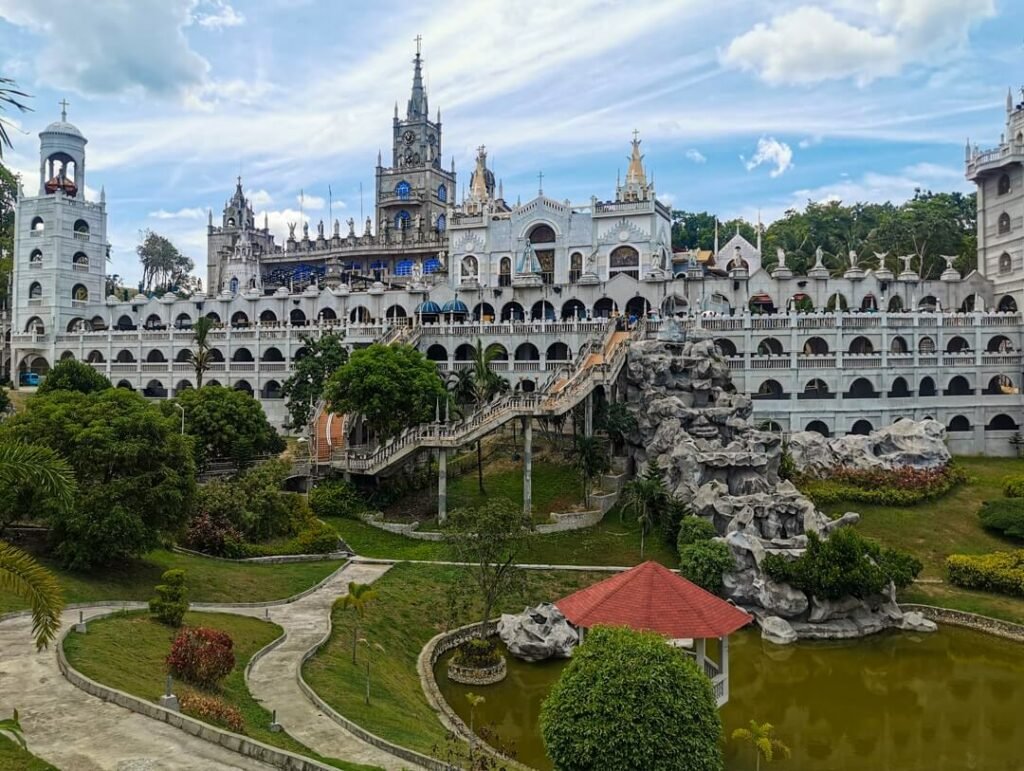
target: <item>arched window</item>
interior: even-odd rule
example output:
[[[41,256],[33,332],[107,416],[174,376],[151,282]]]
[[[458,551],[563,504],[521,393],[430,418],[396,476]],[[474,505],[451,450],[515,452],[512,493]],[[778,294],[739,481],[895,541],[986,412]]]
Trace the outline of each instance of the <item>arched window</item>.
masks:
[[[933,354],[935,351],[935,343],[932,337],[926,336],[920,339],[918,346],[918,350],[920,354]]]
[[[651,309],[650,302],[644,297],[638,295],[631,298],[626,302],[625,313],[631,320],[634,319],[644,318]]]
[[[990,353],[1011,353],[1014,349],[1011,340],[1005,336],[1001,335],[991,337],[986,346],[986,351]]]
[[[570,283],[576,283],[580,278],[582,274],[583,258],[582,254],[579,252],[574,252],[570,258],[570,262],[569,279]]]
[[[897,377],[892,382],[888,396],[892,398],[907,398],[911,396],[907,381],[902,377]]]
[[[131,363],[136,361],[134,354],[130,351],[126,349],[122,349],[116,356],[115,361],[119,363]]]
[[[289,319],[292,326],[305,326],[307,321],[305,313],[301,309],[295,308],[290,313]]]
[[[39,249],[34,249],[30,254],[29,261],[31,267],[41,267],[43,259],[43,252]]]
[[[499,286],[511,286],[511,259],[508,257],[502,257],[499,263]]]
[[[532,343],[527,342],[519,345],[515,351],[514,357],[516,361],[538,361],[540,357],[537,347]]]
[[[90,228],[87,222],[83,219],[79,219],[74,222],[73,231],[76,237],[84,236],[87,238],[90,232]]]
[[[501,312],[501,321],[521,321],[525,320],[525,311],[520,303],[513,301],[503,305]]]
[[[438,215],[436,223],[436,228],[439,233],[445,232],[446,228],[446,215],[442,213]]]
[[[872,342],[867,338],[862,336],[858,336],[851,341],[849,348],[849,353],[855,355],[859,354],[861,355],[872,354],[874,351]]]
[[[546,244],[556,242],[556,237],[555,232],[551,226],[547,224],[539,224],[532,229],[528,234],[528,238],[533,245],[540,244]]]
[[[924,377],[921,381],[918,391],[918,395],[922,397],[931,397],[936,396],[937,391],[934,381],[931,377]]]
[[[574,298],[569,300],[563,304],[561,315],[562,320],[581,320],[586,318],[586,306],[579,300]]]
[[[38,317],[32,317],[27,321],[25,331],[28,333],[40,334],[40,335],[45,333],[45,327],[43,321]]]
[[[211,311],[206,314],[206,318],[209,318],[215,325],[219,325],[221,323],[221,319],[218,313],[214,312],[215,311]]]
[[[73,255],[72,262],[72,266],[74,270],[83,271],[88,271],[89,267],[89,258],[84,252],[78,252]]]
[[[998,230],[999,234],[1005,234],[1010,232],[1011,228],[1011,221],[1008,213],[1004,212],[998,217]]]
[[[232,355],[231,360],[237,362],[253,362],[254,358],[250,350],[244,347],[237,348]]]
[[[818,433],[825,437],[830,437],[830,431],[827,425],[823,422],[819,420],[815,420],[808,423],[804,430]]]
[[[549,361],[569,361],[571,358],[571,353],[569,348],[564,342],[555,342],[548,347],[545,358]]]
[[[469,255],[464,257],[461,263],[461,275],[463,280],[475,278],[479,276],[479,266],[477,258],[473,255]]]
[[[45,225],[44,220],[40,217],[36,215],[31,222],[30,229],[33,234],[41,234],[45,229]]]
[[[262,361],[269,362],[282,362],[285,360],[283,354],[277,347],[271,346],[264,351],[262,355]]]
[[[1012,271],[1012,258],[1010,254],[1005,252],[1000,255],[998,262],[998,267],[999,273],[1004,274]]]
[[[33,299],[37,300],[42,297],[42,286],[40,282],[33,282],[29,288],[29,300]]]
[[[401,304],[394,304],[396,305],[389,306],[385,312],[385,318],[389,320],[402,319],[407,317],[406,309]]]
[[[970,351],[970,346],[966,339],[959,336],[955,336],[948,341],[946,349],[946,353],[964,353]]]
[[[395,227],[398,231],[407,228],[411,219],[409,211],[403,209],[396,213],[394,220]]]
[[[634,278],[639,278],[639,254],[637,250],[630,246],[620,246],[611,251],[609,262],[610,274],[626,273]]]
[[[714,341],[715,346],[721,356],[728,357],[732,357],[737,355],[737,349],[734,343],[730,340],[726,338],[719,338]]]
[[[829,352],[829,347],[826,341],[820,337],[811,337],[804,343],[803,350],[803,355],[816,355],[814,356],[827,355]]]
[[[230,280],[229,285],[230,292],[233,294],[237,294],[239,289],[240,284],[238,278],[233,276]]]
[[[446,362],[448,358],[448,354],[444,346],[435,343],[428,347],[426,354],[426,359],[437,362]]]
[[[150,330],[162,328],[162,320],[158,314],[150,314],[146,319],[144,323],[144,329]]]
[[[409,199],[411,192],[411,186],[406,180],[401,180],[395,186],[394,191],[397,198],[401,200],[405,200]]]
[[[446,185],[442,184],[437,187],[437,195],[438,201],[443,203],[447,201],[447,189]]]
[[[1000,300],[998,304],[998,311],[1015,313],[1017,310],[1017,304],[1015,299],[1010,295],[1005,295]]]
[[[146,354],[146,363],[162,363],[167,361],[162,351],[158,349],[152,349]]]
[[[873,312],[878,310],[877,300],[873,294],[869,293],[862,300],[860,307],[861,311],[868,312]]]
[[[903,301],[901,297],[895,295],[890,298],[888,304],[888,312],[894,313],[903,312],[904,308]]]
[[[607,297],[603,297],[594,304],[593,311],[593,318],[609,318],[618,311],[617,303],[612,299]]]
[[[869,435],[873,430],[873,426],[869,421],[861,419],[855,422],[852,427],[850,433],[857,435]]]
[[[761,383],[756,394],[751,397],[755,399],[772,400],[784,399],[784,393],[782,385],[778,381],[772,380],[766,380]]]
[[[320,310],[317,317],[322,321],[329,322],[333,322],[337,320],[337,315],[333,308],[325,307]]]
[[[556,317],[554,308],[552,304],[545,300],[536,302],[532,307],[530,318],[534,321],[542,320],[555,321]]]
[[[783,348],[782,344],[778,339],[769,337],[761,340],[758,345],[757,350],[757,354],[761,356],[779,356],[783,355]]]
[[[224,356],[223,352],[219,349],[215,348],[211,348],[209,351],[209,357],[211,362],[224,362]]]
[[[850,388],[846,395],[849,398],[856,398],[860,399],[873,398],[877,397],[878,393],[871,382],[866,378],[857,378],[851,383]]]
[[[908,352],[908,346],[906,340],[901,336],[896,336],[891,340],[890,347],[890,352],[894,354],[904,354]]]
[[[1011,180],[1008,174],[1004,173],[999,178],[997,186],[997,195],[1003,195],[1008,194],[1011,190]]]
[[[986,430],[1017,430],[1018,425],[1014,419],[1008,415],[1004,414],[1000,414],[993,417],[986,426]]]
[[[1014,385],[1012,379],[1006,375],[998,375],[990,379],[987,387],[984,392],[985,394],[996,395],[1011,395],[1020,392]]]
[[[949,423],[947,429],[950,432],[963,432],[971,430],[970,422],[968,418],[962,415],[957,415],[952,418]]]
[[[232,388],[237,391],[241,391],[246,393],[250,396],[253,396],[253,389],[249,382],[245,380],[239,380]]]
[[[357,305],[351,310],[349,315],[350,321],[354,323],[367,324],[371,322],[371,313],[367,308],[361,305]]]
[[[262,325],[272,325],[277,323],[277,314],[272,310],[267,309],[261,312],[259,318],[259,323]]]
[[[803,396],[810,399],[819,398],[825,398],[829,395],[829,391],[827,383],[820,379],[812,379],[805,385]]]
[[[848,308],[848,304],[847,300],[843,294],[837,292],[831,295],[828,300],[826,306],[827,310],[832,311],[846,311]]]
[[[88,290],[83,284],[76,284],[72,290],[72,300],[78,303],[83,303],[87,302],[89,298],[88,294]]]
[[[243,311],[237,311],[231,316],[230,323],[231,327],[247,327],[249,322],[247,314]]]
[[[263,394],[263,398],[268,399],[279,399],[283,398],[283,393],[281,385],[278,381],[272,380],[264,385]]]
[[[956,376],[950,380],[944,395],[954,396],[969,395],[973,394],[973,389],[967,379],[962,376]]]

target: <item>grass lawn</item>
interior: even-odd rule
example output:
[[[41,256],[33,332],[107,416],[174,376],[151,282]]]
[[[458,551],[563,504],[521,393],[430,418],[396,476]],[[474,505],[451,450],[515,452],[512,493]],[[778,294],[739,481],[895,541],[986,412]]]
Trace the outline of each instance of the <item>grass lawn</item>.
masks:
[[[461,569],[442,566],[398,564],[373,584],[378,597],[368,608],[359,629],[360,636],[383,647],[383,652],[375,649],[371,661],[371,704],[364,704],[366,648],[359,649],[357,666],[352,664],[351,653],[354,613],[336,608],[333,614],[333,631],[328,644],[304,666],[303,675],[315,691],[338,711],[379,736],[429,755],[445,748],[445,730],[423,694],[416,668],[417,656],[431,637],[445,629],[447,587],[459,579]],[[517,612],[527,605],[553,600],[607,577],[601,574],[562,571],[546,573],[527,572],[528,587],[522,596],[506,601],[502,610]],[[475,620],[472,612],[462,611],[451,626],[456,626]]]
[[[58,771],[55,767],[24,750],[17,743],[0,734],[0,771]]]
[[[65,601],[71,603],[104,600],[149,600],[153,595],[153,587],[160,582],[160,575],[167,570],[176,568],[185,569],[191,600],[199,602],[255,602],[287,598],[317,583],[341,565],[341,561],[330,561],[273,565],[225,562],[157,549],[141,559],[124,565],[86,573],[66,571],[56,563],[46,559],[42,560],[57,576],[63,589]],[[0,594],[0,613],[28,608],[27,604],[7,594]]]
[[[845,511],[860,511],[861,521],[857,528],[864,534],[891,546],[911,552],[925,564],[921,577],[926,582],[913,585],[899,596],[904,601],[940,605],[1024,623],[1024,600],[1000,595],[961,589],[945,582],[945,558],[954,553],[977,554],[1016,548],[1022,546],[987,532],[980,525],[977,514],[982,501],[1003,497],[1002,482],[1008,476],[1024,474],[1024,460],[1013,458],[961,457],[956,460],[972,476],[972,481],[956,488],[944,497],[908,507],[885,507],[853,502],[825,506],[826,513],[839,514]]]
[[[635,521],[628,518],[620,522],[617,509],[613,509],[594,527],[581,530],[534,536],[519,561],[525,563],[632,566],[641,562],[639,529]],[[326,519],[357,554],[369,557],[403,560],[446,560],[453,556],[445,543],[418,540],[379,529],[357,520],[342,518]],[[652,559],[671,567],[678,566],[677,554],[665,544],[656,533],[647,533],[643,560]]]
[[[522,464],[508,461],[490,463],[485,469],[484,478],[485,494],[481,496],[475,470],[450,480],[448,484],[448,509],[477,506],[493,497],[503,497],[517,503],[523,501],[523,480]],[[535,461],[532,470],[533,509],[538,522],[546,522],[551,512],[571,510],[574,506],[583,506],[582,487],[579,475],[571,466],[547,461]]]
[[[166,673],[164,662],[177,631],[154,621],[146,612],[132,612],[90,622],[87,635],[69,635],[65,640],[64,649],[70,664],[91,679],[148,700],[156,701],[163,692]],[[275,624],[255,618],[234,615],[190,612],[185,616],[185,624],[215,628],[228,633],[234,641],[235,668],[214,694],[239,709],[243,717],[247,736],[270,745],[332,763],[343,769],[367,769],[371,767],[320,758],[286,733],[271,733],[268,728],[272,715],[252,698],[244,681],[244,670],[252,655],[282,634],[282,629]],[[191,687],[177,685],[179,695]]]

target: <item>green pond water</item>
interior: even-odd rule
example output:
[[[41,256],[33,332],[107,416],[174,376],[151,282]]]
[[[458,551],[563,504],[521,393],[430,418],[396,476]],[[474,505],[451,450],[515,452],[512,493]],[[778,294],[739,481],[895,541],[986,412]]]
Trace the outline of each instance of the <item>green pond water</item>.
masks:
[[[1024,768],[1024,645],[968,630],[944,626],[935,634],[886,633],[855,641],[835,643],[803,643],[782,647],[762,642],[757,631],[744,631],[730,637],[731,699],[721,712],[726,736],[752,719],[774,723],[777,735],[794,751],[792,759],[761,768],[799,771],[1019,771]],[[448,682],[445,674],[449,653],[440,659],[434,672],[442,692],[459,715],[469,720],[468,691],[484,695],[486,700],[475,712],[476,726],[486,726],[516,748],[518,760],[539,769],[551,769],[537,724],[541,703],[567,663],[563,660],[529,664],[508,656],[509,675],[500,685],[467,687]],[[751,751],[727,741],[725,748],[727,770],[742,771],[755,768]]]

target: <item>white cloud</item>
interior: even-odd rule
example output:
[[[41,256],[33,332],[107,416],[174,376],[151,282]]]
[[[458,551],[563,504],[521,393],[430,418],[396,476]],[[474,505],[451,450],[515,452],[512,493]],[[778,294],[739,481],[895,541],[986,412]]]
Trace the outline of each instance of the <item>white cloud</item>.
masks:
[[[182,219],[186,219],[199,220],[207,217],[208,213],[206,209],[196,207],[192,208],[182,208],[176,211],[169,211],[162,209],[151,212],[147,215],[151,218],[163,220]]]
[[[244,15],[240,14],[229,4],[223,0],[213,0],[208,4],[213,8],[212,12],[197,12],[194,16],[196,23],[205,28],[212,29],[217,29],[242,25],[245,21]]]
[[[832,10],[806,5],[787,11],[733,39],[720,56],[724,65],[755,73],[769,84],[810,84],[832,79],[853,77],[860,86],[879,78],[897,75],[909,64],[946,58],[966,41],[970,28],[977,22],[994,14],[994,0],[875,0],[874,4],[841,2]]]
[[[694,148],[690,148],[685,151],[684,155],[686,159],[698,164],[704,164],[707,159],[701,152]]]
[[[671,193],[657,193],[656,197],[658,201],[667,206],[671,208],[674,204],[675,200],[675,195]]]
[[[927,162],[922,162],[904,168],[903,173],[908,175],[922,178],[928,180],[961,180],[965,177],[962,169],[944,166],[938,164]]]
[[[260,208],[268,206],[273,203],[273,199],[270,193],[264,189],[256,190],[255,191],[251,190],[244,192],[247,199],[254,208]]]
[[[798,147],[801,149],[805,149],[816,146],[822,143],[823,137],[819,135],[803,138],[798,143]]]
[[[0,16],[12,24],[39,33],[43,42],[34,63],[40,81],[54,87],[90,94],[120,94],[137,91],[163,96],[182,96],[205,81],[209,66],[205,59],[191,49],[182,30],[190,23],[193,0],[135,0],[131,2],[82,4],[79,0],[0,0]]]
[[[302,213],[295,209],[287,208],[283,210],[274,210],[256,213],[256,221],[262,225],[265,214],[268,221],[268,226],[270,230],[276,237],[278,243],[282,243],[287,239],[289,231],[288,224],[295,223],[295,238],[302,239],[302,224],[312,222],[308,214]],[[314,233],[311,237],[316,237]]]
[[[779,141],[773,137],[761,137],[758,142],[754,156],[748,160],[744,161],[746,169],[750,171],[764,164],[771,164],[775,167],[770,172],[770,176],[774,178],[779,176],[792,167],[793,152],[789,145]],[[742,155],[740,160],[744,160]]]
[[[318,196],[307,194],[296,196],[296,202],[302,206],[304,210],[318,211],[324,209],[326,205],[326,199]]]

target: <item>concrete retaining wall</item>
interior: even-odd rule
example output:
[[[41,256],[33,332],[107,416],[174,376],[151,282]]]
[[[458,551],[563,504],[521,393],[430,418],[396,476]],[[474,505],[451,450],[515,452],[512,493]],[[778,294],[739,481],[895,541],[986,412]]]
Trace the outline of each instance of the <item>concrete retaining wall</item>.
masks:
[[[905,603],[900,603],[900,607],[905,611],[914,611],[919,612],[926,618],[935,622],[969,628],[1019,642],[1024,642],[1024,625],[1017,624],[973,613],[928,605]]]
[[[347,551],[339,551],[322,554],[288,555],[279,555],[245,558],[228,558],[211,555],[177,546],[173,546],[172,551],[192,556],[224,562],[240,564],[278,564],[307,562],[328,561],[347,558],[352,555]]]

